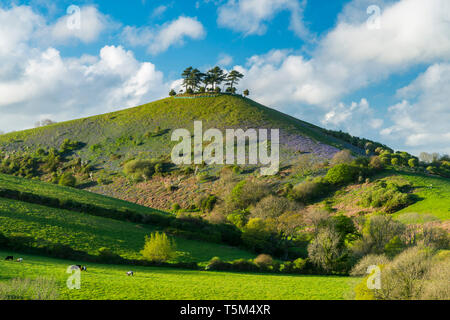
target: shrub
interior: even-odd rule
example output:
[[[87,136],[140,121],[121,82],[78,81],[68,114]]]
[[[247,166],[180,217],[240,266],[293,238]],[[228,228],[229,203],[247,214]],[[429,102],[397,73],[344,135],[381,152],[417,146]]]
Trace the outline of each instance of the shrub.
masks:
[[[176,93],[174,89],[173,89],[169,92],[169,96],[174,97],[172,96],[176,96]]]
[[[338,164],[330,169],[326,174],[325,178],[330,184],[337,185],[342,185],[350,183],[356,181],[359,175],[359,168],[346,164]]]
[[[423,280],[431,265],[431,255],[429,250],[425,250],[419,247],[413,247],[401,253],[389,264],[383,270],[381,274],[381,289],[375,290],[374,294],[376,299],[387,300],[407,300],[420,298],[424,285]]]
[[[426,274],[423,281],[424,285],[422,290],[421,299],[430,300],[450,300],[450,287],[449,283],[450,275],[450,257],[448,254],[447,257],[441,261],[433,259],[434,264],[430,268]]]
[[[425,246],[435,249],[449,249],[450,245],[450,238],[449,233],[445,230],[441,228],[433,227],[424,227],[423,232],[423,237],[422,241]]]
[[[331,160],[330,163],[331,166],[334,166],[339,164],[350,163],[353,161],[353,158],[350,151],[348,150],[343,150],[336,153]]]
[[[251,205],[256,203],[260,200],[271,193],[270,186],[263,182],[259,182],[244,180],[235,185],[230,195],[232,203],[239,209],[246,209]]]
[[[156,262],[165,262],[172,259],[176,257],[176,246],[174,241],[168,238],[166,234],[164,233],[155,232],[150,235],[150,237],[146,237],[144,248],[141,252],[144,258],[149,261]]]
[[[132,160],[127,162],[124,166],[124,173],[132,177],[134,180],[139,181],[142,179],[149,179],[154,175],[155,171],[155,167],[156,163],[154,161]]]
[[[355,255],[361,257],[370,253],[377,254],[383,254],[387,243],[396,236],[402,236],[405,230],[405,226],[401,223],[392,219],[392,217],[388,215],[375,215],[366,221],[362,231],[362,238],[356,241],[353,245],[352,249]]]
[[[394,236],[385,246],[384,251],[387,256],[391,258],[392,258],[400,253],[406,248],[406,244],[401,240],[399,236]]]
[[[333,228],[322,228],[308,246],[308,256],[311,261],[317,266],[328,272],[340,270],[340,265],[342,261],[346,254],[339,235]]]
[[[384,165],[383,162],[379,156],[372,156],[369,163],[369,167],[376,170],[380,170],[384,169]]]
[[[327,185],[321,182],[315,181],[306,181],[299,184],[294,187],[289,193],[289,197],[294,199],[303,203],[308,203],[318,198],[323,196],[327,193],[328,189]]]
[[[265,219],[270,218],[276,218],[280,216],[292,206],[287,199],[277,196],[269,195],[257,203],[254,208],[251,209],[252,216]]]
[[[272,266],[274,262],[271,256],[267,254],[261,254],[257,256],[253,261],[260,269],[267,270]]]
[[[373,254],[369,254],[364,257],[358,261],[358,263],[354,266],[350,272],[350,275],[355,276],[363,276],[367,274],[368,267],[374,265],[379,266],[388,264],[390,262],[389,258],[385,255],[384,254],[380,255]]]
[[[267,251],[273,247],[270,241],[272,235],[272,231],[267,223],[263,220],[259,218],[251,218],[246,225],[243,230],[242,239],[245,245],[251,250],[256,252],[260,252]]]
[[[234,261],[233,261],[231,265],[232,270],[237,271],[256,271],[258,270],[258,266],[250,260],[251,261],[244,259],[239,259]]]
[[[218,271],[223,271],[230,270],[231,268],[231,264],[224,262],[218,257],[213,257],[208,263],[206,267],[205,266],[205,270]]]
[[[64,172],[60,177],[58,183],[59,185],[71,187],[75,187],[76,183],[77,182],[75,177],[70,173],[68,172]]]

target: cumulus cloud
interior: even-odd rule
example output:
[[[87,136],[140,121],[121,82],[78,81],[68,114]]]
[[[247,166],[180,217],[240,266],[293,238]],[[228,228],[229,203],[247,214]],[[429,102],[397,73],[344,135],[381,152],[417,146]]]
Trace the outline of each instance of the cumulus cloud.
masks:
[[[368,101],[364,98],[358,103],[353,101],[348,107],[344,103],[340,103],[327,113],[326,113],[321,122],[325,126],[336,129],[344,129],[352,135],[360,135],[366,132],[368,128],[374,129],[378,129],[383,125],[383,120],[374,116],[374,111],[370,106]]]
[[[233,62],[233,57],[227,54],[220,54],[219,57],[219,59],[217,63],[220,67],[221,66],[225,67],[231,65]]]
[[[0,38],[8,47],[1,46],[0,54],[2,61],[8,61],[7,66],[0,64],[0,130],[5,131],[31,127],[38,119],[47,118],[59,121],[107,112],[137,105],[164,96],[168,91],[170,84],[164,82],[163,75],[151,62],[138,62],[133,53],[120,46],[104,46],[97,55],[85,55],[73,58],[63,58],[58,50],[52,47],[45,47],[34,44],[30,34],[41,32],[40,28],[48,28],[44,18],[35,13],[28,7],[14,7],[9,10],[0,10],[0,32],[4,31],[3,24],[12,23],[22,12],[32,18],[25,27],[27,32],[19,31],[14,39]]]
[[[397,96],[404,100],[390,107],[389,112],[393,125],[382,130],[381,133],[385,138],[391,141],[401,139],[404,144],[416,152],[425,151],[431,152],[436,151],[450,154],[450,109],[449,105],[450,97],[450,63],[440,63],[431,66],[407,86],[398,90]]]
[[[218,22],[219,26],[229,28],[236,31],[244,33],[246,35],[263,35],[267,30],[267,23],[271,21],[280,11],[289,11],[291,15],[290,24],[290,29],[298,36],[305,39],[309,34],[303,22],[303,11],[306,1],[290,0],[230,0],[226,3],[218,8]]]
[[[368,15],[365,9],[370,2],[365,0],[355,0],[345,7],[335,28],[324,36],[309,58],[286,50],[274,50],[266,54],[251,57],[245,66],[241,67],[246,76],[240,88],[252,87],[252,95],[259,101],[289,113],[303,116],[302,110],[310,110],[307,116],[314,122],[327,124],[344,129],[349,126],[345,119],[359,118],[361,107],[346,106],[340,102],[349,94],[359,89],[378,83],[392,75],[408,70],[412,66],[450,61],[450,20],[444,9],[445,0],[422,0],[380,1],[376,2],[383,5],[380,11],[381,29],[369,28],[367,24]],[[369,115],[367,130],[378,128],[382,125],[381,119]],[[412,110],[404,108],[406,114],[403,121]],[[426,116],[434,118],[436,114]]]
[[[113,25],[112,19],[98,11],[98,9],[92,6],[77,7],[73,6],[74,7],[69,7],[68,14],[62,17],[53,25],[49,26],[49,30],[43,30],[46,35],[50,34],[52,40],[58,42],[67,42],[74,39],[79,40],[84,43],[90,43],[98,39],[99,35],[109,27]]]
[[[158,28],[142,27],[135,27],[129,26],[125,27],[122,33],[122,37],[129,45],[136,46],[146,46],[151,54],[157,54],[165,51],[170,47],[176,45],[180,46],[184,44],[186,38],[197,40],[205,38],[206,31],[202,24],[195,18],[182,16],[177,19],[164,24]]]

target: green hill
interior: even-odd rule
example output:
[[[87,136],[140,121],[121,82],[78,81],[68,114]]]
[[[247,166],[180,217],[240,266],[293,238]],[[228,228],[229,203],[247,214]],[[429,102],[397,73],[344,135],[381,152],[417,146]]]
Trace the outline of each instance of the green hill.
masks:
[[[85,160],[91,160],[95,163],[109,168],[116,169],[119,162],[118,156],[130,157],[143,154],[153,158],[169,155],[174,143],[170,141],[170,132],[175,129],[182,128],[192,130],[194,120],[203,121],[204,129],[211,128],[281,128],[281,145],[285,148],[284,157],[288,157],[287,149],[293,152],[298,151],[315,153],[323,157],[331,157],[338,149],[350,148],[357,152],[361,150],[328,134],[326,130],[266,107],[249,99],[238,96],[221,95],[217,97],[189,99],[177,98],[168,98],[133,108],[120,111],[77,120],[54,124],[49,126],[11,133],[0,136],[0,148],[7,152],[50,147],[58,148],[65,139],[81,142],[84,146],[75,153]]]

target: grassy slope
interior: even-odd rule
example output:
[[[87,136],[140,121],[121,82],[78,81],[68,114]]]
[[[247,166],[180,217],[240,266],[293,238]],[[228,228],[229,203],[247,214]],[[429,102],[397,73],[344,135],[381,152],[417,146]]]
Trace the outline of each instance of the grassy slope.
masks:
[[[75,262],[25,255],[19,255],[25,259],[23,263],[0,261],[0,281],[6,281],[13,278],[43,276],[56,279],[61,289],[61,298],[66,299],[191,299],[222,299],[226,300],[241,299],[293,299],[329,299],[336,300],[346,298],[356,280],[346,277],[333,277],[257,274],[193,271],[188,271],[164,268],[146,267],[132,267],[136,273],[134,277],[128,277],[124,274],[131,268],[126,266],[92,264],[88,265],[88,273],[82,273],[81,290],[69,290],[64,286],[69,275],[66,272],[67,267]],[[0,251],[0,258],[9,255],[19,256],[10,252]]]
[[[14,233],[21,233],[31,236],[36,239],[42,239],[55,243],[65,244],[88,253],[96,255],[99,248],[107,247],[125,258],[135,259],[140,257],[139,251],[143,248],[145,236],[156,230],[150,226],[120,221],[37,205],[8,199],[0,198],[0,231],[7,235]],[[108,208],[128,208],[144,214],[152,214],[155,210],[124,201],[72,188],[58,186],[43,182],[5,175],[0,175],[0,188],[6,188],[63,199],[72,199],[84,203],[89,203]],[[240,258],[253,258],[254,255],[239,249],[223,245],[177,238],[177,247],[180,254],[177,260],[186,261],[206,262],[214,256],[218,256],[226,260],[232,260]]]
[[[450,179],[444,179],[446,178],[428,176],[410,173],[402,173],[401,176],[411,182],[412,182],[415,188],[415,192],[421,199],[421,200],[410,206],[396,213],[398,215],[406,213],[430,214],[444,221],[450,220]],[[428,187],[432,185],[432,189]]]
[[[107,247],[125,258],[135,259],[141,257],[139,251],[143,248],[145,236],[156,230],[150,226],[125,222],[68,211],[55,209],[23,202],[0,198],[0,231],[7,236],[16,233],[24,234],[37,239],[41,239],[56,243],[66,244],[76,249],[95,255],[100,247]],[[232,260],[240,258],[251,258],[255,256],[240,249],[218,244],[189,240],[182,238],[176,238],[177,248],[179,252],[178,261],[187,261],[206,262],[216,255],[226,260]]]
[[[167,98],[137,107],[102,115],[55,124],[50,126],[11,133],[0,136],[0,146],[7,150],[17,150],[21,148],[35,148],[39,146],[49,146],[58,147],[66,137],[87,144],[79,153],[85,159],[110,162],[109,156],[114,153],[124,155],[136,155],[141,152],[148,153],[152,156],[167,155],[174,144],[170,140],[169,131],[178,128],[186,128],[192,130],[194,120],[203,120],[204,128],[215,127],[219,128],[240,127],[267,128],[280,128],[293,133],[303,135],[326,144],[350,148],[348,144],[326,134],[321,128],[294,118],[259,104],[251,100],[240,97],[226,95],[213,98],[183,99]],[[155,137],[144,137],[146,132],[154,132],[157,126],[166,132]],[[96,153],[88,148],[95,144],[99,144]]]
[[[410,223],[423,223],[423,218],[427,215],[431,215],[439,220],[444,221],[450,220],[450,179],[440,177],[401,171],[388,171],[377,178],[392,181],[399,180],[404,182],[409,181],[412,185],[415,193],[419,198],[417,202],[395,213],[394,216],[398,217],[410,213],[418,214],[414,216],[409,216],[405,222]],[[341,190],[334,195],[331,199],[334,203],[334,207],[338,209],[339,212],[347,214],[352,213],[356,214],[361,211],[369,213],[378,209],[365,208],[357,204],[360,194],[366,190],[370,186],[364,185],[354,185]],[[432,189],[428,187],[432,185]]]
[[[90,204],[109,209],[127,209],[144,214],[151,214],[156,212],[160,213],[164,213],[164,212],[125,201],[73,188],[61,186],[35,180],[31,180],[0,173],[0,188],[15,190],[22,192],[32,193],[38,195],[66,200],[70,199],[81,203]]]

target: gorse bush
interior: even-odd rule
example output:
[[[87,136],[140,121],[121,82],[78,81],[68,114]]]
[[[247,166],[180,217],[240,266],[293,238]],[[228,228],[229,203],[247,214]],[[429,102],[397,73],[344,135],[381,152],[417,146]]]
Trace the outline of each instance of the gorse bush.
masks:
[[[344,164],[339,164],[331,168],[327,173],[325,178],[330,184],[335,185],[344,185],[349,183],[356,182],[361,172],[360,168],[348,164],[342,163]]]
[[[69,172],[65,172],[59,177],[58,184],[63,186],[74,187],[76,186],[77,181],[75,177]]]
[[[247,209],[250,205],[255,204],[260,200],[271,193],[271,188],[268,184],[261,182],[244,180],[236,184],[236,185],[232,190],[230,196],[230,200],[235,207],[241,209]]]
[[[408,188],[404,186],[400,187],[400,186],[394,183],[386,183],[385,181],[381,181],[361,195],[358,204],[364,207],[381,208],[385,211],[389,213],[397,211],[412,204],[414,202],[414,198],[411,194],[402,192],[403,190],[407,191]]]
[[[155,232],[145,239],[145,244],[143,249],[141,253],[146,260],[154,262],[165,262],[174,259],[176,256],[176,245],[174,241],[168,238],[168,236],[164,233]]]
[[[125,163],[124,168],[124,173],[129,176],[133,178],[136,181],[146,180],[151,178],[155,173],[155,168],[156,164],[154,161],[138,160],[132,160]]]

